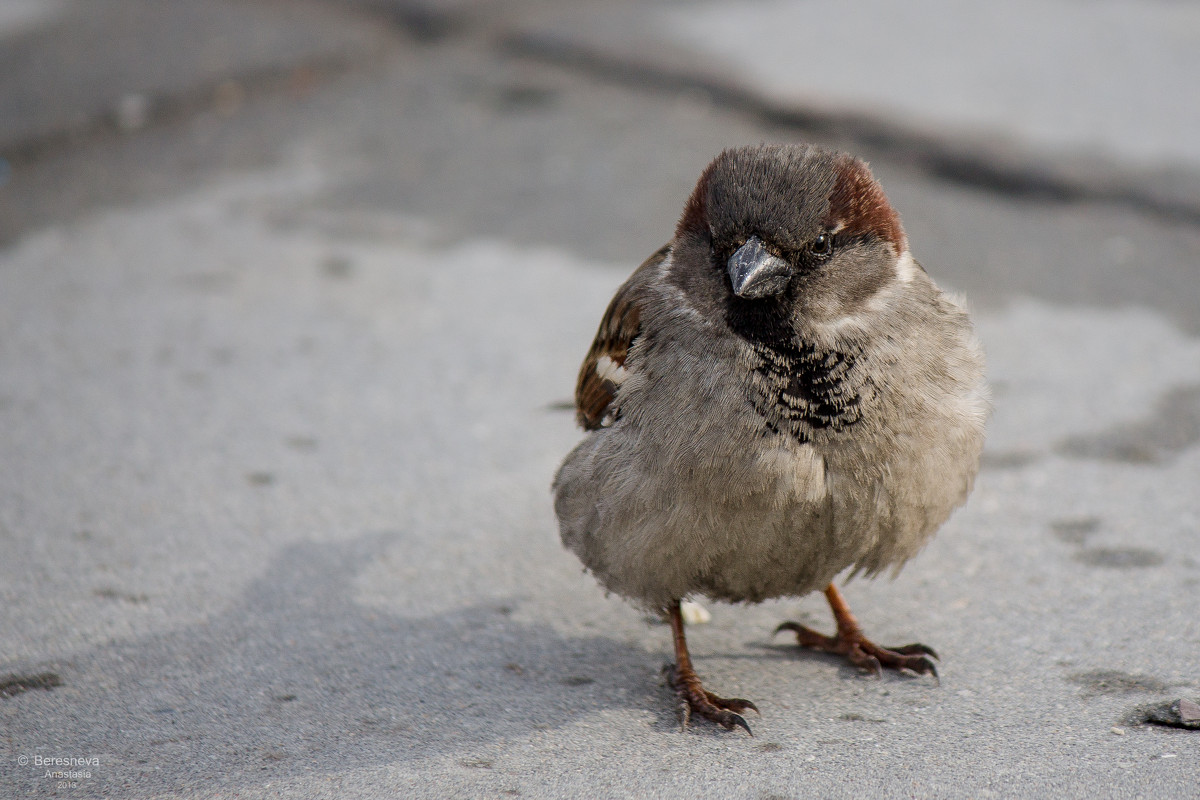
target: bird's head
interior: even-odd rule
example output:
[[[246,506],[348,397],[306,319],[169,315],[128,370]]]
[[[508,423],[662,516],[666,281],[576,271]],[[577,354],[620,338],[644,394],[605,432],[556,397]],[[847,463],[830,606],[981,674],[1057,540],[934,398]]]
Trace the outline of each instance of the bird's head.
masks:
[[[900,219],[866,165],[855,157],[811,145],[762,145],[726,149],[704,171],[686,205],[676,231],[676,255],[694,263],[704,262],[710,288],[719,280],[728,307],[755,313],[760,307],[785,308],[787,317],[797,313],[818,320],[850,315],[891,281],[907,277],[905,271],[913,269]]]

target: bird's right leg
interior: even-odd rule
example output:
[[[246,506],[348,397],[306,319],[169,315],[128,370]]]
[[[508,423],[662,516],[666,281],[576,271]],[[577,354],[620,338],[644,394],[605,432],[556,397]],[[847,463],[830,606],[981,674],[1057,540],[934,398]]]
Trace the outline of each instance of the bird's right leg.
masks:
[[[686,730],[692,713],[697,714],[715,722],[730,730],[739,725],[753,736],[750,728],[740,713],[748,709],[759,711],[751,701],[738,698],[722,698],[704,689],[700,680],[693,668],[687,646],[682,615],[679,601],[675,601],[667,608],[673,636],[676,661],[669,669],[668,680],[678,696],[681,710],[681,727]]]

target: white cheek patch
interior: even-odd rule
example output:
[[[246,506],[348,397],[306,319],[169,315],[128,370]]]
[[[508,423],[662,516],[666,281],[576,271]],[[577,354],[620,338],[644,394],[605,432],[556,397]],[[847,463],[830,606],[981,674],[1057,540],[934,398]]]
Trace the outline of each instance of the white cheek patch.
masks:
[[[690,300],[685,294],[672,280],[671,272],[674,267],[673,262],[673,253],[669,252],[662,262],[658,267],[658,275],[660,279],[654,290],[668,295],[675,300],[674,307],[671,312],[674,317],[698,321],[708,324],[708,320],[693,307]]]
[[[896,273],[898,281],[903,284],[911,283],[916,273],[918,268],[910,252],[906,249],[899,258],[896,265]]]
[[[595,366],[595,371],[598,377],[603,381],[609,382],[616,386],[620,386],[628,376],[628,371],[622,366],[618,364],[608,356],[604,355],[599,358]]]
[[[661,279],[666,280],[672,268],[673,263],[672,252],[668,252],[665,257],[659,265],[657,274]]]
[[[895,268],[895,280],[888,282],[870,297],[866,301],[857,312],[825,323],[822,328],[836,335],[840,335],[856,329],[863,329],[869,322],[871,318],[885,312],[889,306],[895,299],[900,286],[910,285],[920,268],[906,248],[897,260]]]

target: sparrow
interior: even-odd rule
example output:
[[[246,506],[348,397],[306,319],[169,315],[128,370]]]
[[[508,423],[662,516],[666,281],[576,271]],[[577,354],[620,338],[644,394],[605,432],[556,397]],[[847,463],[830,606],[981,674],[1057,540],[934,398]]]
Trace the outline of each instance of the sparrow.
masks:
[[[689,656],[680,602],[692,597],[746,604],[824,590],[837,626],[832,637],[790,621],[775,629],[795,632],[799,646],[835,653],[881,676],[883,667],[937,676],[933,649],[920,644],[884,648],[867,639],[833,580],[844,571],[869,577],[899,568],[919,551],[973,488],[990,408],[982,351],[962,301],[943,293],[913,257],[899,217],[865,163],[853,156],[809,144],[767,144],[726,149],[703,171],[682,212],[672,240],[645,261],[615,293],[579,373],[575,394],[576,419],[587,433],[558,468],[552,489],[561,538],[605,588],[666,617],[672,629],[675,663],[666,669],[686,726],[693,715],[751,732],[741,712],[759,709],[747,699],[722,697],[705,690]]]

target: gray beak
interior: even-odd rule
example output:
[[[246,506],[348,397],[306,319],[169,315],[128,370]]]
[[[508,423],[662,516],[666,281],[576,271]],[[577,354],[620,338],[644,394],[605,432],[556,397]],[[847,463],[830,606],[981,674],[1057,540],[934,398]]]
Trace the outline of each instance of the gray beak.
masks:
[[[793,274],[792,266],[782,259],[770,254],[758,238],[753,236],[730,257],[727,263],[727,270],[734,293],[742,298],[755,299],[778,294],[786,288]]]

